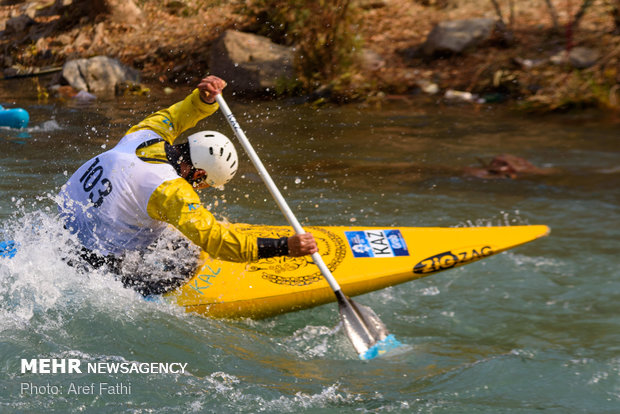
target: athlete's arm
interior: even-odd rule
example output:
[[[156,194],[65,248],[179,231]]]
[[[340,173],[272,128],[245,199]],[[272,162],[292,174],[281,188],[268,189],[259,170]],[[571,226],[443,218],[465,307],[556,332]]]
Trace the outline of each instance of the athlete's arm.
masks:
[[[167,108],[150,115],[142,121],[130,129],[127,134],[144,129],[150,129],[154,131],[170,144],[174,144],[174,142],[179,135],[188,129],[193,127],[201,120],[213,114],[220,107],[215,100],[215,95],[220,92],[226,84],[223,80],[214,76],[209,76],[201,81],[197,88],[188,96],[183,100]]]
[[[190,184],[183,177],[162,183],[152,194],[147,205],[147,212],[152,218],[166,222],[172,225],[184,234],[189,239],[212,257],[235,262],[249,262],[258,260],[258,246],[256,237],[236,232],[219,223],[211,213],[203,207],[198,196]]]
[[[154,219],[166,222],[172,225],[180,231],[189,239],[212,257],[235,262],[251,262],[259,259],[280,256],[290,256],[295,257],[308,255],[317,252],[317,246],[313,236],[309,233],[276,239],[270,238],[260,238],[237,232],[219,223],[210,212],[203,207],[198,196],[190,184],[181,178],[162,183],[152,194],[147,205],[147,213]]]

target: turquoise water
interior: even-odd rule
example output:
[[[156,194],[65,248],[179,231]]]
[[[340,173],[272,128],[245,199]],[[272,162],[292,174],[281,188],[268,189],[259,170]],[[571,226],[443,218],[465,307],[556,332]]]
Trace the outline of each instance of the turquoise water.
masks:
[[[618,253],[620,249],[620,120],[588,114],[539,117],[510,115],[499,108],[396,103],[375,107],[310,108],[287,102],[242,102],[229,95],[229,105],[303,224],[390,226],[466,226],[546,224],[552,228],[551,236],[482,261],[355,299],[371,307],[404,346],[398,352],[367,362],[359,361],[341,330],[335,303],[259,321],[214,320],[192,315],[164,302],[147,302],[103,272],[80,275],[61,259],[71,239],[58,222],[52,197],[81,162],[114,145],[127,128],[152,110],[181,98],[188,90],[180,88],[171,97],[160,93],[155,85],[153,97],[101,100],[89,105],[54,101],[38,103],[31,82],[2,83],[0,106],[21,106],[30,112],[31,122],[27,131],[0,129],[0,240],[16,239],[20,249],[14,259],[0,259],[0,412],[179,412],[255,413],[272,412],[567,413],[620,413],[620,277]],[[221,192],[205,191],[201,196],[218,217],[232,221],[283,225],[284,220],[245,156],[237,178]],[[22,358],[78,359],[83,363],[187,363],[184,373],[108,373],[22,374],[20,363]],[[485,180],[464,176],[463,170],[503,152],[524,157],[539,167],[553,169],[552,174],[508,180]],[[199,125],[231,134],[220,114]],[[99,392],[103,383],[104,391],[119,383],[117,396]],[[70,394],[69,389],[91,390],[94,394]]]

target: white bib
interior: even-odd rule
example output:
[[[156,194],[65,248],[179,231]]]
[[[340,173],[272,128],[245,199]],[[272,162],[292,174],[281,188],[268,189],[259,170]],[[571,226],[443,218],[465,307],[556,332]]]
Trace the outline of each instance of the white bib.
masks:
[[[162,138],[152,130],[141,130],[124,136],[114,148],[91,159],[81,166],[61,189],[59,207],[67,228],[77,235],[84,247],[104,255],[120,255],[127,250],[142,250],[155,241],[166,227],[166,223],[152,219],[147,212],[147,204],[154,190],[164,182],[179,178],[173,167],[168,163],[155,164],[142,161],[135,154],[137,147],[146,141]]]

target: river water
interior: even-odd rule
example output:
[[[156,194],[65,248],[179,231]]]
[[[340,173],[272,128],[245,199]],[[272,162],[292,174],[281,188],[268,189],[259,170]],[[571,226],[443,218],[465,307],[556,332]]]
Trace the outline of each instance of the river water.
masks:
[[[288,102],[247,102],[228,95],[228,103],[303,225],[464,226],[547,224],[552,228],[551,236],[482,261],[357,298],[372,308],[405,346],[400,352],[367,362],[359,361],[341,331],[336,304],[257,321],[214,320],[192,315],[166,303],[148,302],[104,273],[79,274],[60,258],[68,237],[61,229],[52,197],[82,161],[114,145],[130,126],[150,112],[184,97],[190,88],[179,88],[169,96],[154,86],[152,96],[96,100],[90,104],[61,101],[38,102],[32,81],[0,83],[0,105],[25,107],[32,117],[26,132],[0,128],[0,240],[14,240],[20,245],[14,259],[0,259],[0,412],[178,412],[256,413],[311,412],[530,413],[620,413],[620,267],[620,121],[588,113],[542,117],[511,114],[497,107],[393,101],[379,106],[312,107]],[[207,190],[200,195],[218,218],[234,221],[283,225],[284,220],[245,156],[241,156],[242,166],[236,178],[223,191]],[[84,363],[187,363],[184,373],[87,373],[43,374],[21,373],[21,358],[78,359]],[[465,176],[464,169],[503,152],[519,156],[552,173],[524,178],[487,180]],[[220,113],[198,125],[232,135]],[[99,392],[102,385],[115,386],[116,395]]]

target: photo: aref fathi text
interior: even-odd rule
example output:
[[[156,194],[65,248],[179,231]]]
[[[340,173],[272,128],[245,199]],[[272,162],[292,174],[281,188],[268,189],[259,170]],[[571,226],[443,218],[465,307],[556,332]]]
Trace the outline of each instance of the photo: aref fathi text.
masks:
[[[130,395],[132,392],[132,384],[129,382],[122,382],[112,383],[104,382],[84,384],[77,384],[72,382],[67,386],[46,384],[44,385],[37,385],[29,382],[25,382],[20,384],[20,393],[32,395],[76,395]]]

